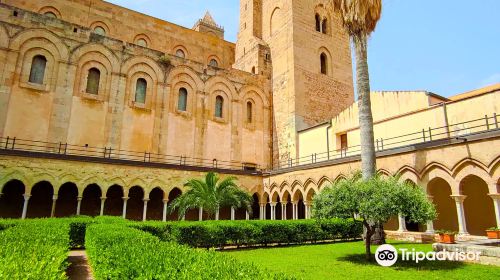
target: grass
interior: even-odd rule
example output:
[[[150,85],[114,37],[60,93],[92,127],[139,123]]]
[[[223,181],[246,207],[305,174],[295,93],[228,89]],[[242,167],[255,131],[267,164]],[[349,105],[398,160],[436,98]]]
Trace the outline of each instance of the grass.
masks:
[[[417,263],[399,261],[393,266],[388,268],[379,266],[375,261],[371,262],[366,261],[364,254],[364,246],[362,242],[348,242],[344,243],[271,248],[223,252],[242,261],[249,262],[277,273],[281,273],[301,279],[395,279],[476,279],[500,279],[500,267],[460,263],[460,262],[426,261]],[[417,251],[432,251],[431,244],[416,244],[389,242],[397,248],[413,248]],[[376,246],[372,246],[372,253],[376,251]]]

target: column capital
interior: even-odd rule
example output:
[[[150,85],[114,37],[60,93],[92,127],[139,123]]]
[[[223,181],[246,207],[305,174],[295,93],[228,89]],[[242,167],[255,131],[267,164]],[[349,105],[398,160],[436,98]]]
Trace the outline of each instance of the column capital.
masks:
[[[450,197],[454,199],[457,202],[463,202],[466,198],[468,196],[464,195],[450,195]]]
[[[259,203],[260,206],[265,207],[267,205],[267,201],[266,203]]]
[[[274,207],[277,205],[277,202],[270,202],[270,205]]]
[[[143,199],[143,202],[147,203],[147,202],[151,200],[149,199]]]
[[[311,206],[312,205],[312,201],[304,201],[304,205],[307,206]]]
[[[288,201],[280,201],[279,203],[283,205],[287,205],[288,203]]]
[[[164,199],[162,200],[164,204],[166,204],[170,201],[168,199]]]
[[[56,200],[58,199],[58,195],[53,195],[53,198],[51,199]]]
[[[292,201],[290,202],[294,205],[298,205],[299,201]]]
[[[25,194],[23,195],[24,199],[25,200],[29,200],[29,199],[31,196],[31,194]]]
[[[432,202],[434,197],[435,196],[429,195],[427,196],[428,200]]]
[[[78,196],[77,199],[77,201],[82,201],[83,197],[82,196]]]
[[[123,200],[126,201],[130,199],[129,197],[122,197]]]
[[[102,202],[103,201],[104,201],[108,198],[106,197],[102,197],[100,198]]]
[[[500,193],[495,193],[497,194],[488,194],[488,196],[489,196],[494,200],[500,200]]]

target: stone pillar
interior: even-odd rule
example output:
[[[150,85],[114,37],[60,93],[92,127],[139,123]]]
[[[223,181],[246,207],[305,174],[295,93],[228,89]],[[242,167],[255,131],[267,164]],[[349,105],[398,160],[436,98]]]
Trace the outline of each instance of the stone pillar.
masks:
[[[276,204],[277,204],[276,202],[272,202],[271,204],[270,202],[271,210],[271,220],[275,220],[276,218]]]
[[[199,209],[199,221],[202,221],[203,219],[203,209],[201,206]]]
[[[25,194],[23,195],[24,199],[24,203],[23,206],[21,219],[25,219],[27,214],[28,202],[31,196],[30,194]]]
[[[58,197],[58,195],[53,195],[52,205],[51,210],[51,216],[49,217],[53,217],[55,216],[55,212],[56,204]]]
[[[451,197],[455,200],[457,213],[459,228],[459,234],[462,235],[466,235],[468,234],[466,224],[463,202],[466,198],[466,196],[464,195],[451,195]]]
[[[127,202],[129,198],[130,197],[123,197],[122,200],[123,198],[123,203],[122,218],[126,219],[124,218],[126,218],[127,206]]]
[[[163,206],[162,221],[165,222],[166,222],[167,218],[168,201],[168,199],[165,199],[164,201],[163,199]]]
[[[297,220],[298,218],[298,201],[292,201],[292,217],[293,215],[292,219],[294,220]]]
[[[260,206],[260,220],[265,220],[266,218],[266,203],[261,203]]]
[[[406,220],[405,217],[400,214],[399,216],[398,214],[398,219],[399,225],[398,232],[407,232],[406,224]]]
[[[143,209],[143,215],[142,220],[145,221],[146,221],[147,217],[147,206],[149,199],[143,199],[144,204]]]
[[[311,217],[311,202],[309,201],[304,201],[305,209],[305,219],[310,219]]]
[[[233,207],[231,207],[231,220],[234,221],[235,219],[235,208]]]
[[[433,222],[434,221],[431,220],[427,221],[427,228],[426,233],[433,234],[435,233],[434,226],[433,227]],[[433,196],[428,196],[429,201],[433,202]]]
[[[105,205],[106,197],[101,197],[100,213],[100,216],[103,216],[104,214],[104,209]]]
[[[218,222],[220,214],[220,210],[221,209],[217,208],[215,216],[215,220],[217,220]]]
[[[489,194],[489,195],[492,199],[494,204],[494,208],[496,220],[497,226],[498,227],[500,228],[500,194]]]
[[[282,220],[287,220],[287,202],[282,202]]]
[[[80,215],[81,210],[81,206],[82,198],[80,195],[78,198],[77,196],[77,209],[76,214],[77,216]]]
[[[246,213],[246,218],[244,219],[249,220],[250,220],[249,212],[247,210]]]

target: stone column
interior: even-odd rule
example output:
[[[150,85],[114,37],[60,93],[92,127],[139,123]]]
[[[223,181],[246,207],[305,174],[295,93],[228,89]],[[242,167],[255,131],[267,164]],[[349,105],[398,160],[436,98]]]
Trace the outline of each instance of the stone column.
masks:
[[[294,220],[297,220],[298,218],[298,201],[292,201],[292,217],[293,215],[292,219]]]
[[[266,203],[261,203],[260,206],[260,218],[261,220],[265,220],[266,218]]]
[[[31,196],[30,194],[25,194],[23,195],[24,199],[24,203],[23,206],[21,219],[25,219],[27,214],[28,202]]]
[[[76,213],[77,211],[76,215],[80,215],[81,206],[82,198],[80,195],[78,198],[77,196],[77,209]]]
[[[244,219],[249,220],[250,220],[249,212],[247,210],[246,213],[246,218]]]
[[[165,222],[166,222],[167,218],[168,201],[168,199],[165,199],[164,201],[163,199],[163,206],[162,221]]]
[[[435,233],[434,226],[433,227],[433,222],[434,221],[431,220],[427,221],[427,228],[426,233],[433,234]],[[429,201],[433,202],[433,196],[428,196]]]
[[[398,214],[398,221],[399,225],[398,232],[407,232],[406,223],[406,221],[405,217],[400,214],[399,216]]]
[[[497,226],[498,227],[500,228],[500,194],[490,194],[488,195],[492,198],[494,205],[495,214]]]
[[[100,200],[101,198],[100,211],[100,216],[103,216],[104,214],[104,209],[105,205],[106,197],[101,197]]]
[[[142,220],[145,221],[146,221],[147,217],[147,206],[149,199],[143,199],[144,204],[143,209],[143,215]]]
[[[199,209],[199,221],[202,221],[203,219],[203,209],[201,206]]]
[[[276,218],[276,204],[277,204],[276,202],[272,202],[271,204],[270,202],[271,210],[271,220],[275,220]]]
[[[58,195],[53,195],[52,203],[51,212],[51,216],[49,217],[53,217],[55,216],[55,212],[56,204],[58,197]]]
[[[466,196],[464,195],[451,195],[451,197],[455,200],[457,213],[459,228],[459,234],[462,235],[466,235],[468,234],[466,224],[463,202],[466,198]]]
[[[282,214],[282,220],[287,220],[287,213],[286,215],[287,207],[287,202],[283,201],[281,202]]]
[[[215,220],[219,220],[220,213],[220,209],[218,208],[217,208],[215,216]]]
[[[235,219],[235,211],[234,207],[231,207],[231,220],[234,221]]]
[[[310,219],[311,215],[311,202],[309,201],[304,201],[305,209],[305,219]]]
[[[127,206],[127,202],[129,198],[130,197],[123,197],[122,200],[123,198],[123,203],[122,218],[126,219],[124,218],[126,218]]]

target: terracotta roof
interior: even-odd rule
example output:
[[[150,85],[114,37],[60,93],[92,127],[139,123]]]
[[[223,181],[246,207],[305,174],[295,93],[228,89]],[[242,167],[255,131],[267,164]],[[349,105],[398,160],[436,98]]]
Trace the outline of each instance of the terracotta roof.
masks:
[[[448,98],[452,101],[456,101],[480,95],[491,92],[500,90],[500,83],[499,83],[492,85],[478,89],[460,94],[450,97]]]

